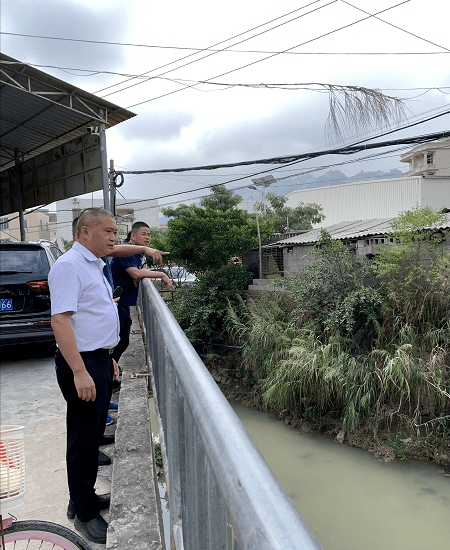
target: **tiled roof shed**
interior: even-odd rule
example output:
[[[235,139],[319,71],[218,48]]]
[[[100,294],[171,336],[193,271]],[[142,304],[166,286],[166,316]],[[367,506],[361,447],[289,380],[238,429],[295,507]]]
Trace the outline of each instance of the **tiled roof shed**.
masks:
[[[314,261],[310,253],[320,240],[321,229],[317,228],[302,234],[292,236],[264,246],[262,252],[262,265],[263,277],[271,278],[286,273],[293,275],[302,271],[305,266]],[[357,256],[370,258],[377,254],[377,247],[387,243],[386,236],[392,232],[391,222],[395,218],[380,218],[372,219],[341,222],[324,228],[332,237],[346,242],[350,249],[354,250]],[[447,219],[440,229],[445,230],[450,230],[450,216],[447,214]],[[450,238],[443,242],[444,249],[450,250]]]
[[[376,219],[349,221],[341,222],[324,228],[334,239],[347,240],[355,239],[377,235],[386,235],[392,231],[391,223],[394,218],[380,218]],[[264,248],[279,247],[289,247],[297,245],[317,243],[320,238],[321,227],[302,234],[287,238],[264,246]],[[450,215],[447,215],[447,220],[440,229],[450,229]]]

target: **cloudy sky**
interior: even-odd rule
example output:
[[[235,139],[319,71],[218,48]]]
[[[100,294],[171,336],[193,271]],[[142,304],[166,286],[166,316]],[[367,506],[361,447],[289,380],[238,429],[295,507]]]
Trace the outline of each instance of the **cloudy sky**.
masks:
[[[202,0],[159,2],[142,0],[1,0],[1,51],[7,55],[38,66],[42,70],[134,112],[138,116],[107,131],[108,156],[120,169],[137,170],[198,166],[296,154],[354,141],[387,131],[385,127],[347,128],[341,142],[325,131],[330,108],[328,94],[286,85],[306,84],[317,90],[316,84],[352,85],[375,89],[406,100],[402,126],[450,109],[450,40],[448,30],[450,7],[449,0],[376,0],[304,0],[300,1],[232,0],[218,4]],[[271,166],[250,166],[210,172],[205,171],[146,176],[127,176],[121,191],[126,199],[160,198],[160,204],[185,201],[206,191],[166,197],[171,194],[247,177],[229,184],[229,188],[248,185],[253,175]],[[384,157],[336,167],[350,176],[362,170],[408,169],[397,154],[383,149]],[[380,139],[392,139],[450,129],[447,115]],[[276,178],[303,172],[314,167],[348,161],[349,157],[328,156],[271,172]],[[6,33],[66,39],[33,38]],[[236,86],[244,84],[265,84],[261,87]]]

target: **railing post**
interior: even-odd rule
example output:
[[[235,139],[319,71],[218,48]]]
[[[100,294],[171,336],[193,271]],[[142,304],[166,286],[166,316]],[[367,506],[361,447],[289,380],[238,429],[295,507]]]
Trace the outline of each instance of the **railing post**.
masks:
[[[227,513],[225,501],[220,493],[216,479],[207,460],[206,476],[207,496],[207,508],[208,512],[207,519],[208,541],[205,550],[227,550]]]

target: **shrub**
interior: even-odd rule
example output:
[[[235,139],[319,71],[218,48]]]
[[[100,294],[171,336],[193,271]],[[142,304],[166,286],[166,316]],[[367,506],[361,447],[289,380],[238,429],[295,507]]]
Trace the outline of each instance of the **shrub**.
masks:
[[[295,277],[288,277],[279,282],[289,294],[295,303],[294,315],[297,319],[300,326],[307,322],[314,321],[322,331],[335,332],[349,337],[362,329],[368,329],[375,328],[379,333],[379,322],[384,306],[384,300],[377,289],[365,286],[363,282],[374,278],[374,268],[366,261],[360,262],[355,254],[351,251],[340,241],[333,239],[328,232],[322,229],[319,247],[311,253],[314,261]]]
[[[242,352],[242,367],[247,374],[258,379],[265,377],[277,362],[287,354],[298,331],[296,323],[292,323],[291,315],[292,311],[283,294],[274,292],[263,293],[257,301],[250,301],[246,310],[237,312],[231,305],[229,305],[227,326],[232,337],[239,343],[244,344]]]
[[[378,278],[383,289],[395,314],[401,317],[403,322],[411,324],[423,333],[433,326],[440,327],[449,319],[450,309],[449,275],[450,254],[444,252],[440,241],[445,238],[445,231],[437,232],[446,219],[445,214],[435,211],[429,207],[425,208],[417,207],[409,211],[402,212],[398,218],[392,222],[393,231],[390,237],[393,242],[388,245],[379,247],[376,261],[378,268]]]
[[[252,276],[248,271],[246,266],[229,264],[216,270],[211,270],[199,276],[195,285],[181,289],[175,293],[172,309],[174,316],[190,340],[223,341],[227,335],[225,323],[228,308],[230,303],[239,316],[244,309],[243,300],[245,296],[245,289],[252,280]]]
[[[318,340],[314,334],[302,331],[292,345],[287,358],[280,361],[269,373],[262,385],[264,401],[279,410],[288,408],[310,417],[328,414],[335,415],[342,420],[343,428],[353,430],[365,422],[374,428],[385,427],[395,420],[396,425],[416,432],[420,425],[420,408],[426,405],[434,410],[437,422],[440,413],[446,413],[448,390],[450,379],[442,348],[436,348],[426,361],[414,356],[412,346],[408,344],[397,346],[393,353],[378,349],[366,354],[356,356],[351,353],[345,341],[333,339],[325,343]]]

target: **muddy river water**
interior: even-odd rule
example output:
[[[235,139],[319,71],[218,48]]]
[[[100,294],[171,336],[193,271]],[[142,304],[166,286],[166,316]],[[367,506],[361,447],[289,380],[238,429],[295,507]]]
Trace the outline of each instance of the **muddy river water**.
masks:
[[[256,445],[322,546],[326,550],[450,550],[450,477],[441,476],[439,466],[409,461],[384,463],[365,451],[338,444],[334,439],[319,435],[304,434],[288,426],[269,414],[244,407],[233,403],[233,408]],[[151,422],[156,427],[156,419]]]

